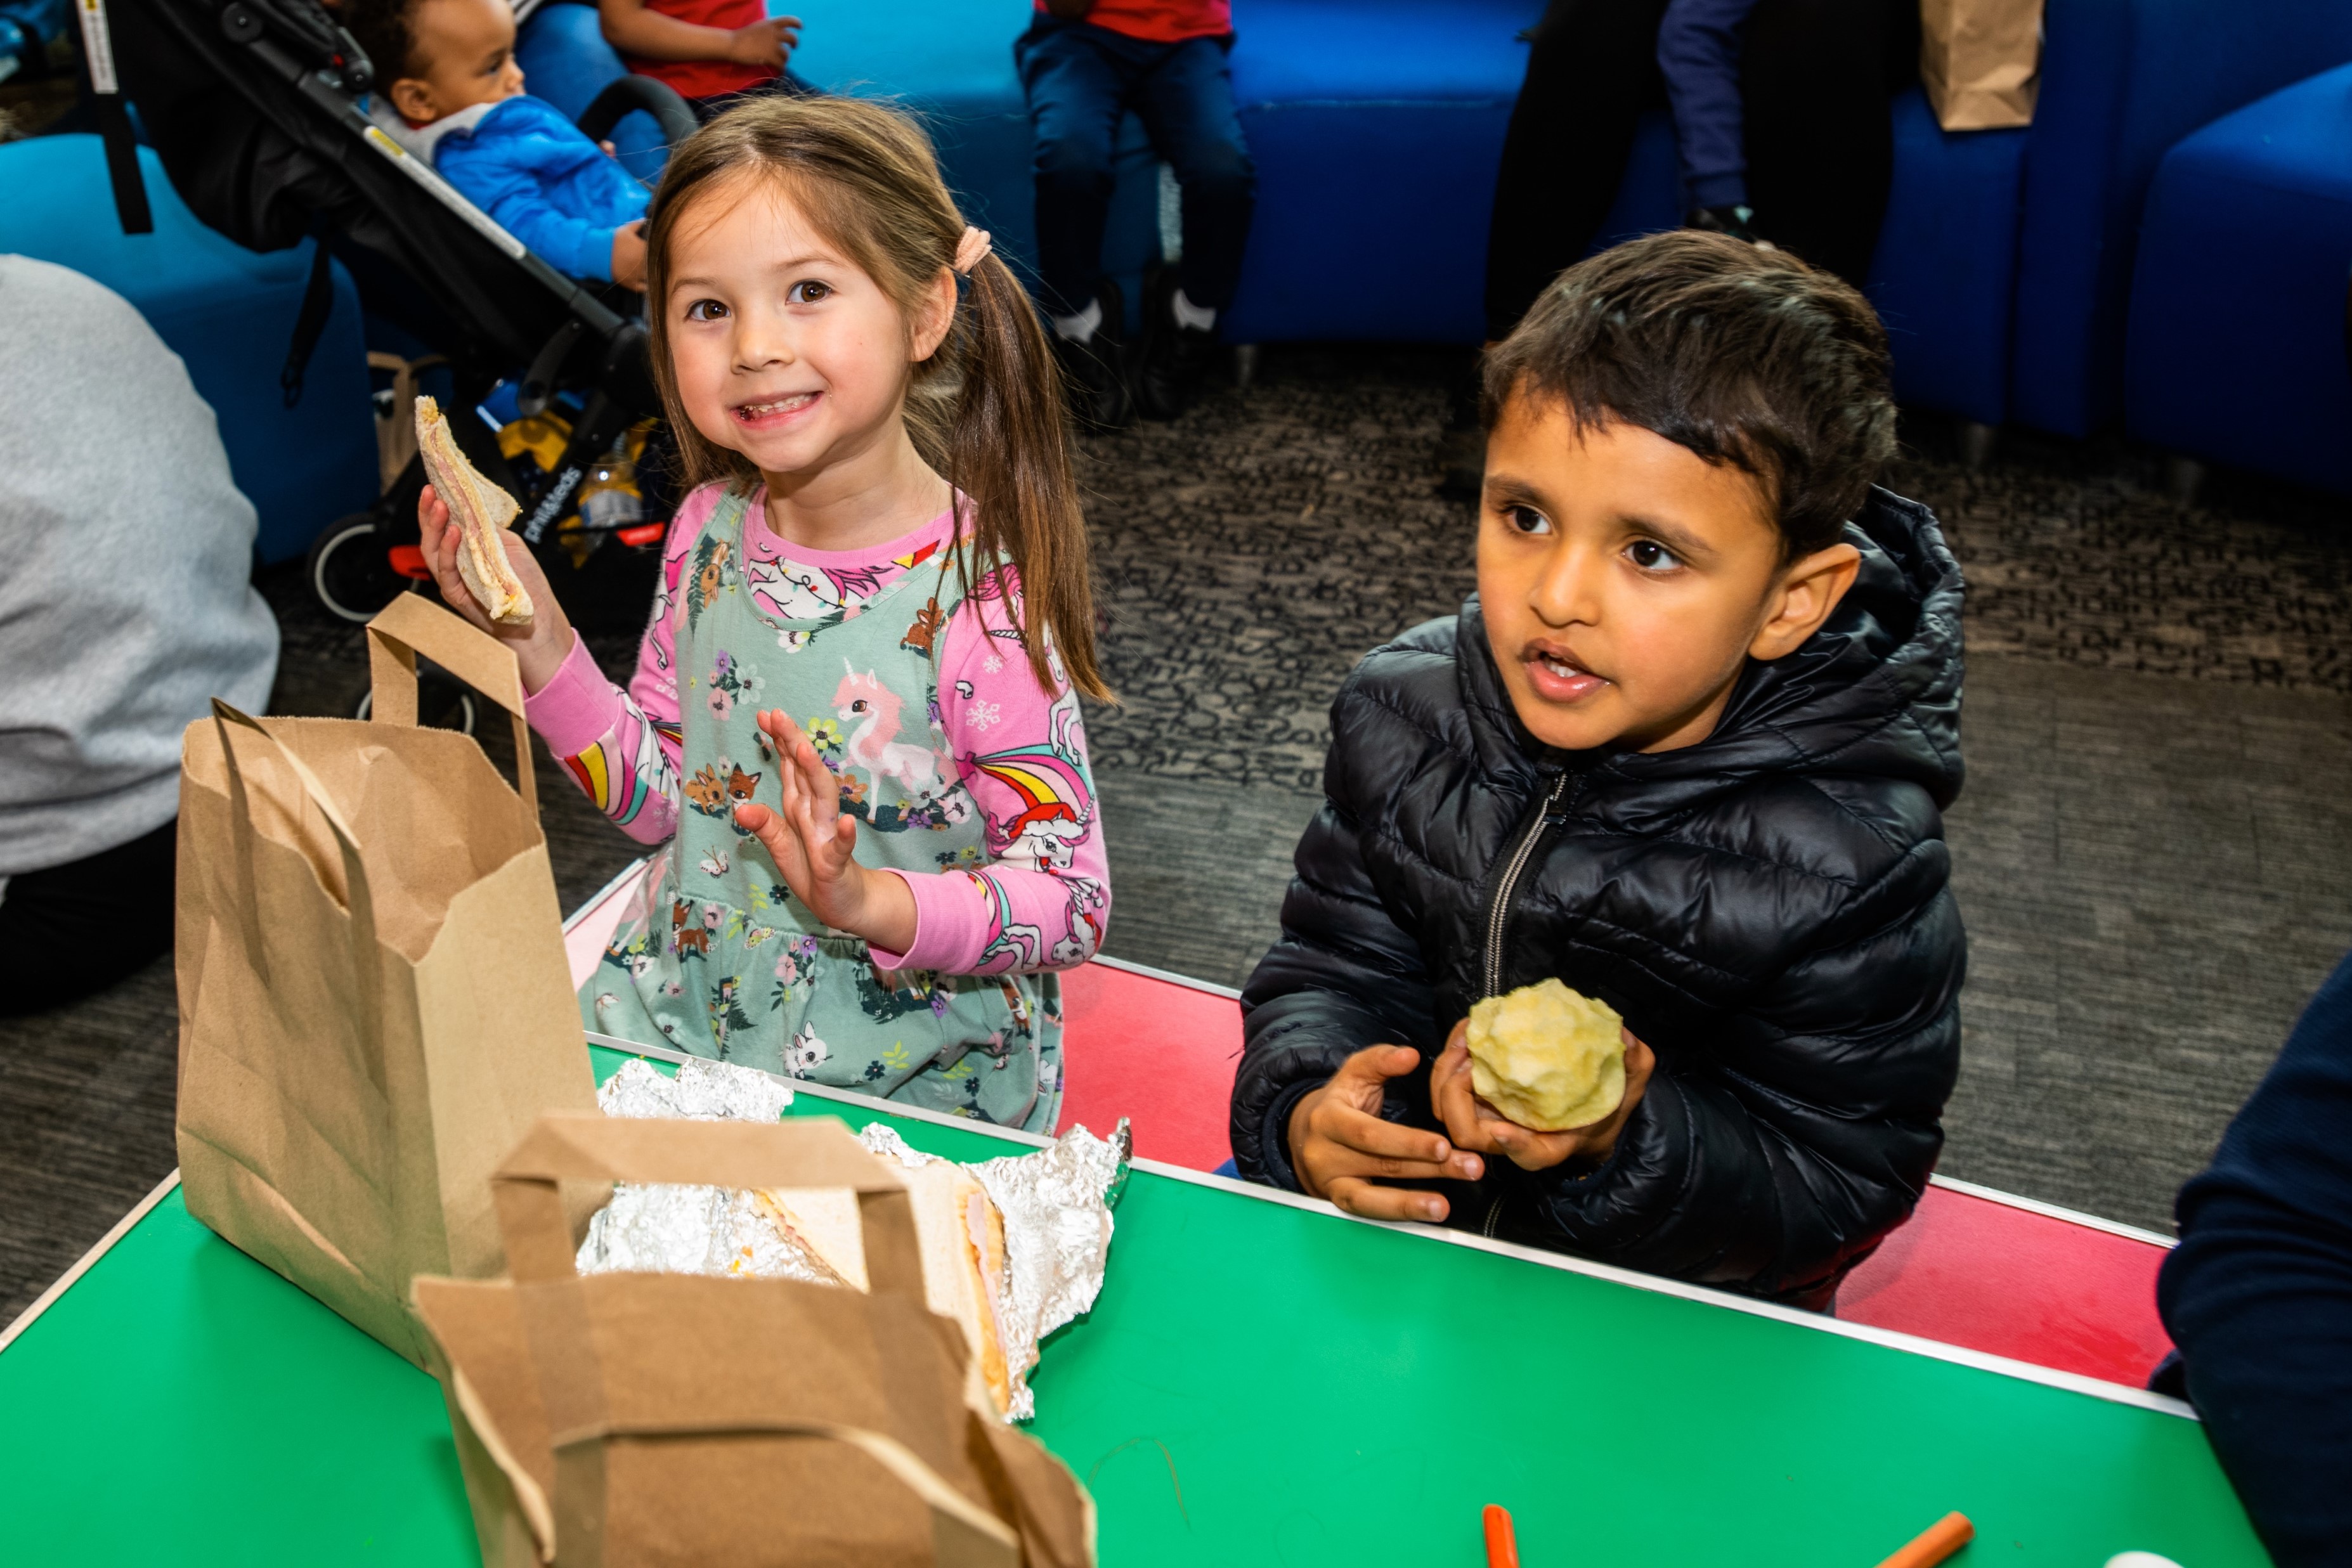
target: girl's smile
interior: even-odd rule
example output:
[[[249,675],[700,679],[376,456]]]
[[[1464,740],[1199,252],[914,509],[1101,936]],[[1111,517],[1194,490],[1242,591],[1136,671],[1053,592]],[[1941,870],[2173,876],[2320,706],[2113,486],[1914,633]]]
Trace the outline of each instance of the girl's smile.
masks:
[[[776,431],[783,428],[797,417],[813,412],[824,394],[821,392],[813,391],[785,394],[762,401],[735,404],[730,411],[735,423],[748,431]]]

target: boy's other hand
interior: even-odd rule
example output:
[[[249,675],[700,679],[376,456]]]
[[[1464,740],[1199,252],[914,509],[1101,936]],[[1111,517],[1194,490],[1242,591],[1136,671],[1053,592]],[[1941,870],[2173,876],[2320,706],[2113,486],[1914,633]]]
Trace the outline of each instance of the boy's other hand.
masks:
[[[1475,1093],[1466,1046],[1466,1019],[1456,1025],[1432,1071],[1433,1104],[1456,1145],[1464,1149],[1502,1153],[1522,1169],[1539,1172],[1580,1155],[1596,1164],[1606,1159],[1642,1097],[1655,1064],[1653,1051],[1628,1030],[1620,1030],[1625,1045],[1625,1092],[1617,1108],[1609,1116],[1582,1127],[1553,1132],[1531,1130],[1511,1121]]]
[[[545,686],[572,652],[574,633],[540,565],[523,540],[510,530],[499,530],[499,537],[511,569],[531,599],[532,620],[520,625],[494,622],[467,591],[456,561],[461,545],[460,528],[429,483],[421,491],[418,507],[420,550],[446,606],[514,651],[525,691],[534,695]]]
[[[1414,1180],[1475,1180],[1484,1172],[1477,1155],[1458,1152],[1440,1134],[1387,1122],[1379,1115],[1385,1082],[1412,1071],[1421,1059],[1418,1052],[1403,1046],[1376,1045],[1353,1053],[1324,1085],[1305,1096],[1293,1110],[1286,1131],[1292,1165],[1307,1195],[1326,1198],[1346,1212],[1370,1218],[1441,1222],[1450,1207],[1443,1196],[1426,1191],[1378,1185],[1375,1178]]]
[[[732,30],[725,58],[733,63],[781,71],[786,68],[792,49],[796,47],[802,22],[796,16],[773,16]]]
[[[644,235],[644,220],[640,219],[614,228],[611,261],[611,275],[614,282],[640,293],[645,292],[647,279],[647,248]]]

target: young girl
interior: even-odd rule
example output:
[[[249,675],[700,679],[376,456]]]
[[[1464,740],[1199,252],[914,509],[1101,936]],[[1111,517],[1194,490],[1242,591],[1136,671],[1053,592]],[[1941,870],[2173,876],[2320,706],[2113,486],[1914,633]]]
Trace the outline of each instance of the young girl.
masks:
[[[581,1002],[591,1029],[1003,1124],[1050,1130],[1062,1092],[1057,969],[1085,962],[1099,946],[1110,898],[1076,694],[1108,696],[1096,665],[1086,537],[1067,459],[1056,371],[1031,303],[982,233],[963,225],[919,130],[895,110],[856,99],[771,98],[731,110],[674,152],[648,215],[648,319],[656,370],[691,491],[671,528],[651,622],[626,694],[603,679],[520,540],[505,544],[538,609],[528,627],[498,626],[481,615],[455,570],[447,509],[428,489],[420,506],[425,552],[446,600],[516,649],[532,726],[611,819],[639,841],[666,843]]]

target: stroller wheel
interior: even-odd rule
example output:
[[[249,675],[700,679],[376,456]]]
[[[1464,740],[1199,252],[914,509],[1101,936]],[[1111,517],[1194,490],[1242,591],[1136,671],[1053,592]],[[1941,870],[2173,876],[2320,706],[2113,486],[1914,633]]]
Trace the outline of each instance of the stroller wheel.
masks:
[[[407,586],[407,580],[393,569],[373,513],[357,513],[333,522],[319,534],[310,548],[306,563],[308,579],[317,599],[331,614],[353,622],[367,622]]]
[[[476,732],[477,708],[474,694],[461,684],[434,668],[420,670],[418,699],[418,722],[421,727],[448,729],[470,736]],[[352,716],[363,722],[372,716],[373,691],[360,695]]]

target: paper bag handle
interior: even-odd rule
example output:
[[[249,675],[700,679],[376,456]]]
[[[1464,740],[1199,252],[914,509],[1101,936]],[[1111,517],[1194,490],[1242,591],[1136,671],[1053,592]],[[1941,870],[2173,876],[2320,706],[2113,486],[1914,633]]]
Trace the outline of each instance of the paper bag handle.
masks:
[[[858,1194],[870,1291],[925,1297],[910,1197],[900,1177],[831,1119],[790,1120],[768,1124],[610,1117],[597,1112],[550,1112],[542,1114],[490,1178],[510,1275],[519,1285],[572,1279],[576,1273],[574,1249],[558,1185],[563,1180],[705,1185],[731,1188],[845,1187]]]
[[[292,774],[305,797],[327,823],[340,851],[344,874],[346,911],[350,918],[352,971],[361,989],[359,1007],[367,1066],[379,1092],[384,1090],[383,1053],[375,1033],[381,1019],[381,989],[372,894],[356,836],[320,779],[305,762],[254,717],[215,696],[211,706],[232,796],[231,821],[237,862],[250,879],[255,860],[249,789],[229,734],[232,724],[258,737]],[[249,881],[239,902],[247,949],[268,984],[266,947],[261,936],[257,899]]]
[[[425,654],[509,713],[514,736],[516,787],[535,826],[540,819],[530,739],[518,660],[512,651],[453,612],[435,605],[420,594],[404,592],[368,623],[373,721],[415,727],[418,715],[416,655]]]
[[[740,1436],[796,1437],[841,1443],[859,1449],[916,1494],[931,1516],[935,1568],[1020,1568],[1020,1539],[1006,1524],[954,1490],[927,1462],[899,1441],[872,1429],[823,1421],[783,1419],[699,1421],[608,1421],[554,1434],[551,1444],[558,1458],[559,1489],[567,1474],[580,1476],[582,1484],[595,1485],[600,1477],[596,1468],[565,1464],[565,1450],[616,1440],[639,1443]],[[547,1534],[554,1533],[551,1517]]]

